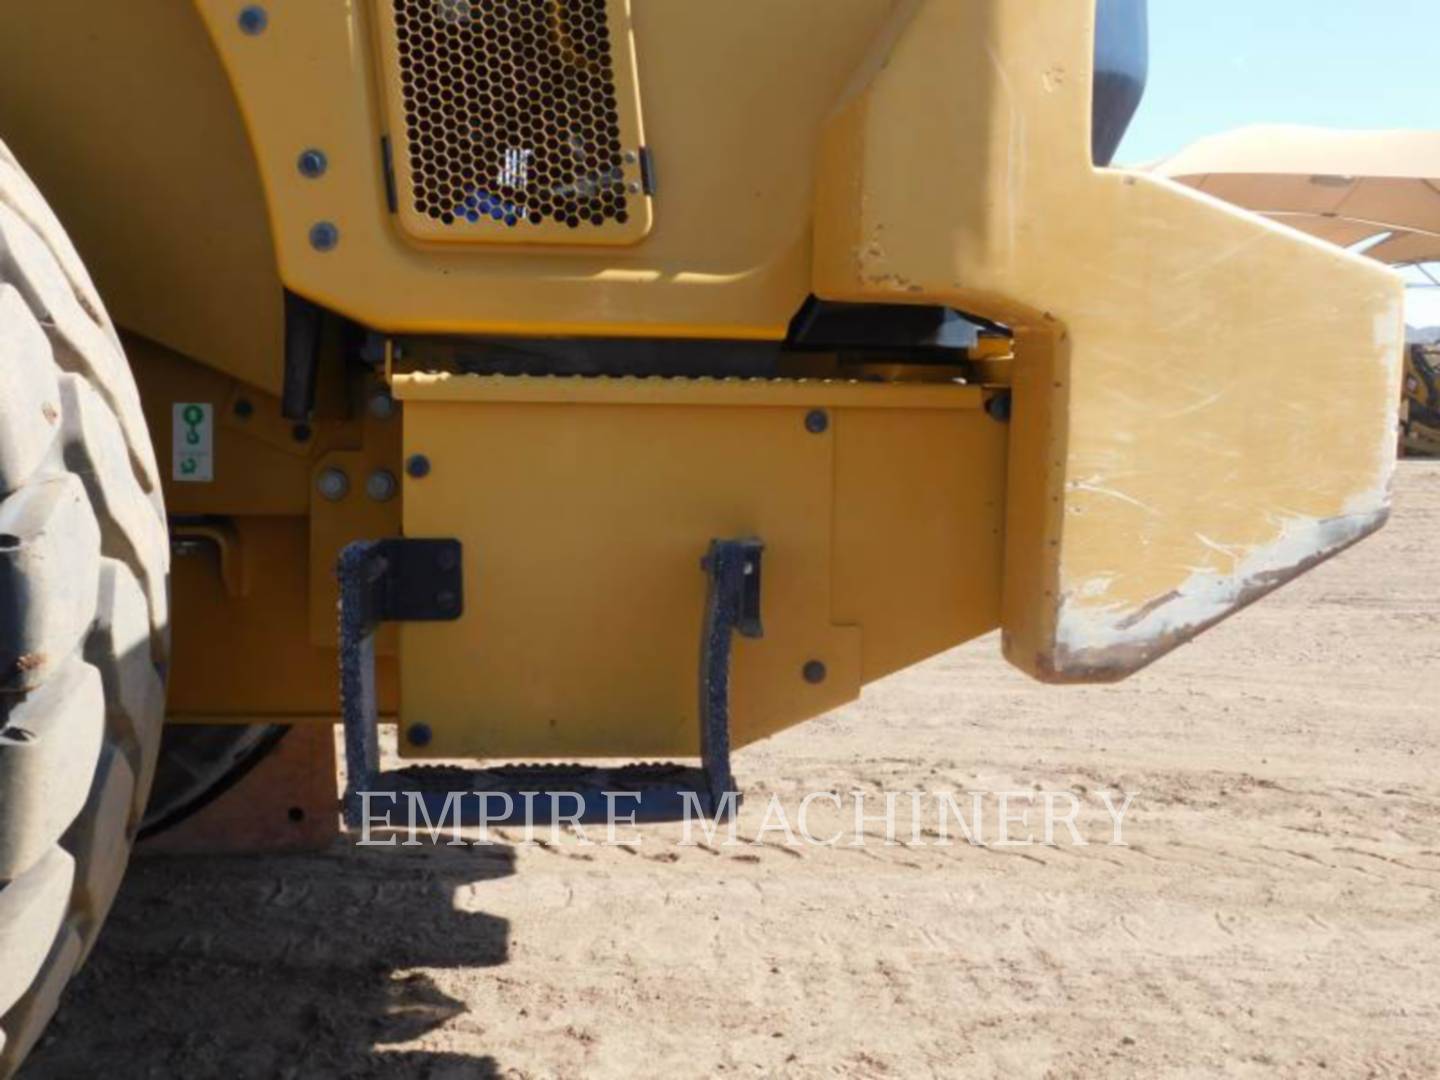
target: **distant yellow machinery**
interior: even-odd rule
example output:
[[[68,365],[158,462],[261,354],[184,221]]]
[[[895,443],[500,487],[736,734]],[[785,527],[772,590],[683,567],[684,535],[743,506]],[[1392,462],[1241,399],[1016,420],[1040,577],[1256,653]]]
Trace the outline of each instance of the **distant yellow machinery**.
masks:
[[[148,822],[163,826],[202,802],[295,725],[346,723],[353,788],[405,791],[419,779],[377,770],[374,721],[395,719],[407,758],[702,758],[702,768],[624,775],[657,817],[688,793],[712,813],[728,787],[728,751],[854,699],[864,684],[998,627],[1009,661],[1047,682],[1120,679],[1382,524],[1388,511],[1403,333],[1400,283],[1386,270],[1158,177],[1106,167],[1144,83],[1144,4],[1135,0],[1036,4],[999,0],[178,0],[54,0],[8,9],[0,50],[0,133],[14,154],[0,174],[0,306],[17,328],[0,336],[0,435],[0,657],[10,723],[41,733],[0,765],[0,1021],[8,1066],[25,1054],[98,929],[155,772]],[[599,788],[610,779],[538,770],[474,774],[469,782]],[[61,766],[79,779],[63,807],[32,794]],[[169,727],[156,765],[161,678],[168,678]],[[93,289],[41,189],[95,277]],[[44,568],[76,565],[63,588]]]
[[[1419,455],[1440,455],[1440,347],[1413,344],[1407,353],[1401,423],[1402,448],[1407,452]]]

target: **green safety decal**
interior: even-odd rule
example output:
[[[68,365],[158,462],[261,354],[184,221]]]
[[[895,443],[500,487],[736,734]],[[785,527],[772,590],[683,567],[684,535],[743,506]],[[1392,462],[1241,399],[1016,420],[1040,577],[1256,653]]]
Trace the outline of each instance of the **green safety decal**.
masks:
[[[213,405],[206,403],[176,403],[173,407],[173,480],[177,482],[212,482],[214,478],[213,435]]]

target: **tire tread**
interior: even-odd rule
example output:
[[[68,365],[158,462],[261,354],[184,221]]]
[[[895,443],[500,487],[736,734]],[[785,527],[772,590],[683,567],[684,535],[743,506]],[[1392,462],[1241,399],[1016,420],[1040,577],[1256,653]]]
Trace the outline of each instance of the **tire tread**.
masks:
[[[157,466],[136,388],[113,325],[64,230],[7,148],[0,142],[0,958],[0,1079],[12,1076],[54,1013],[64,987],[83,962],[116,895],[154,772],[164,714],[164,674],[168,660],[168,534]]]

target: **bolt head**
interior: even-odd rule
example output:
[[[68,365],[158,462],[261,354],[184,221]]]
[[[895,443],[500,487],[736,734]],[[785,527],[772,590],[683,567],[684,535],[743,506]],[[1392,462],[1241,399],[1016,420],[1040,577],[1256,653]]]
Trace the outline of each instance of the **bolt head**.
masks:
[[[990,397],[985,403],[985,410],[990,417],[999,422],[1008,422],[1012,414],[1012,393],[1008,390],[1004,390]]]
[[[802,670],[803,677],[808,684],[818,684],[823,683],[827,676],[827,667],[822,661],[812,660],[805,663]]]
[[[338,227],[330,222],[319,222],[312,226],[309,236],[311,245],[317,252],[328,252],[334,250],[340,241],[340,233]]]
[[[255,4],[246,6],[240,13],[238,17],[238,24],[242,32],[251,36],[263,34],[268,27],[268,13],[264,7]]]
[[[430,726],[421,722],[408,726],[406,733],[407,740],[412,746],[422,747],[428,745],[431,741],[433,736]]]
[[[234,415],[240,419],[248,419],[254,414],[254,405],[248,398],[239,398],[234,402],[233,409]]]
[[[311,179],[316,179],[324,175],[328,169],[328,159],[323,151],[311,148],[302,152],[298,158],[297,167],[302,176]]]
[[[411,478],[420,479],[428,476],[431,470],[431,464],[428,458],[422,454],[414,454],[406,462],[406,472]]]
[[[379,469],[372,472],[366,482],[366,490],[368,497],[377,502],[386,502],[393,498],[398,490],[398,481],[394,474],[388,470]]]
[[[307,423],[297,423],[292,427],[291,432],[294,441],[303,443],[309,441],[312,436],[312,429]]]
[[[805,426],[807,431],[813,434],[822,434],[828,430],[829,422],[828,413],[822,409],[815,409],[808,412],[805,418]]]
[[[336,502],[346,498],[350,486],[348,476],[343,470],[335,467],[328,467],[321,471],[317,477],[317,489],[323,498],[329,501]]]
[[[368,402],[368,410],[373,419],[384,420],[391,418],[396,410],[396,403],[393,397],[389,392],[382,390],[372,395]]]

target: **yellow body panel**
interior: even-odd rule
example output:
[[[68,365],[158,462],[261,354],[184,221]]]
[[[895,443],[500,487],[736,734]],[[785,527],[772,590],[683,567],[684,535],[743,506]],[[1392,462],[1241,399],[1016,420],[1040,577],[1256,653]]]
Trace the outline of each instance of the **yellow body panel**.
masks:
[[[1091,4],[1034,5],[1003,0],[918,0],[902,5],[826,127],[821,156],[815,267],[816,293],[834,299],[948,304],[1003,320],[1016,329],[1004,612],[1006,655],[1042,679],[1091,680],[1122,676],[1384,522],[1395,446],[1394,403],[1399,392],[1402,289],[1396,276],[1374,265],[1155,177],[1092,167],[1086,116],[1091,85]]]
[[[163,469],[167,511],[173,516],[229,515],[306,516],[310,502],[311,455],[350,441],[325,422],[307,424],[310,435],[304,441],[294,438],[295,425],[280,418],[278,398],[254,390],[221,371],[205,367],[148,339],[126,334],[125,344],[157,453],[168,467],[168,453],[173,442],[172,404],[178,402],[204,403],[213,406],[215,479],[212,483],[174,483],[169,467]],[[244,419],[239,414],[241,401],[249,408]]]
[[[174,401],[216,404],[215,483],[166,485],[170,510],[203,534],[175,574],[176,710],[187,717],[325,717],[335,708],[333,560],[343,542],[369,535],[455,536],[466,543],[468,606],[460,622],[402,628],[403,704],[382,658],[386,708],[432,725],[431,753],[559,755],[693,752],[703,550],[712,537],[758,534],[766,540],[765,639],[737,644],[735,739],[742,744],[851,698],[862,684],[1003,623],[1007,656],[1042,679],[1102,679],[1122,675],[1379,524],[1386,512],[1400,374],[1400,284],[1383,270],[1156,178],[1091,166],[1092,4],[1086,0],[630,0],[627,24],[657,185],[649,234],[627,247],[435,244],[418,237],[389,208],[382,137],[395,135],[378,36],[381,0],[268,0],[262,32],[246,33],[234,0],[52,1],[11,6],[0,46],[0,132],[54,200],[126,331],[156,443],[166,446]],[[350,319],[404,369],[449,353],[439,335],[666,337],[779,342],[806,298],[952,306],[1014,327],[1013,349],[989,341],[971,368],[918,368],[915,355],[786,356],[785,375],[847,371],[871,382],[396,377],[404,418],[380,425],[364,415],[376,378],[352,334],[327,330],[316,411],[303,426],[281,418],[284,287]],[[402,451],[430,455],[434,471],[387,504],[359,494],[376,468],[401,474]],[[945,381],[955,375],[1014,387],[1012,423],[982,409],[992,390]],[[350,477],[346,499],[319,498],[316,481],[333,466]],[[823,437],[804,430],[804,413],[830,411]],[[819,686],[799,674],[811,658],[828,666]],[[308,150],[324,153],[323,171],[300,167]]]
[[[333,571],[337,551],[351,540],[398,534],[400,526],[399,497],[381,503],[368,497],[364,488],[371,473],[381,468],[399,477],[401,418],[378,419],[359,407],[354,418],[317,417],[301,426],[281,420],[277,400],[142,338],[125,335],[126,349],[141,390],[148,424],[163,462],[172,441],[172,402],[208,403],[214,408],[213,483],[174,483],[166,472],[166,500],[179,550],[172,572],[173,651],[170,682],[171,718],[195,722],[331,721],[338,715],[336,581]],[[394,629],[384,628],[377,643],[382,707],[393,713],[396,698],[393,674]],[[318,495],[316,477],[325,468],[344,469],[350,486],[345,498],[332,502]]]
[[[738,746],[851,700],[863,683],[996,625],[1001,547],[996,527],[1003,480],[1005,428],[985,414],[979,387],[879,386],[820,382],[522,379],[415,376],[395,380],[406,411],[405,453],[425,455],[433,468],[424,478],[405,480],[405,534],[459,538],[464,546],[465,614],[458,622],[401,624],[402,722],[424,721],[435,733],[426,755],[692,755],[698,751],[698,662],[706,578],[699,565],[712,538],[759,536],[765,543],[762,591],[764,638],[735,643],[732,724]],[[826,409],[829,427],[815,434],[804,423],[810,409]],[[827,667],[823,683],[806,682],[801,670],[816,659]]]
[[[172,654],[168,706],[173,720],[213,723],[250,723],[333,722],[339,713],[336,649],[313,645],[307,632],[310,606],[307,523],[303,517],[234,518],[233,546],[227,552],[210,543],[188,543],[189,529],[176,530],[182,540],[172,567]],[[393,714],[397,700],[394,660],[383,656],[377,661],[377,689],[382,713]],[[241,563],[235,574],[248,584],[241,596],[230,592],[220,560],[222,555]]]
[[[282,289],[264,193],[231,87],[195,8],[182,0],[48,0],[5,4],[0,45],[0,136],[24,163],[71,234],[118,325],[271,393],[280,392],[283,337]]]
[[[809,211],[814,189],[816,132],[895,0],[812,0],[803,4],[760,0],[630,0],[647,140],[655,150],[658,185],[653,229],[643,244],[619,249],[540,248],[532,251],[423,246],[406,239],[386,207],[380,140],[386,126],[372,61],[374,0],[279,0],[269,5],[269,28],[257,37],[241,32],[232,0],[195,0],[235,85],[267,191],[281,274],[289,288],[380,330],[415,333],[572,334],[779,339],[810,290]],[[296,170],[296,157],[305,147],[323,148],[330,161],[325,177],[309,181]],[[335,223],[341,239],[333,252],[315,251],[308,238],[318,221]]]

